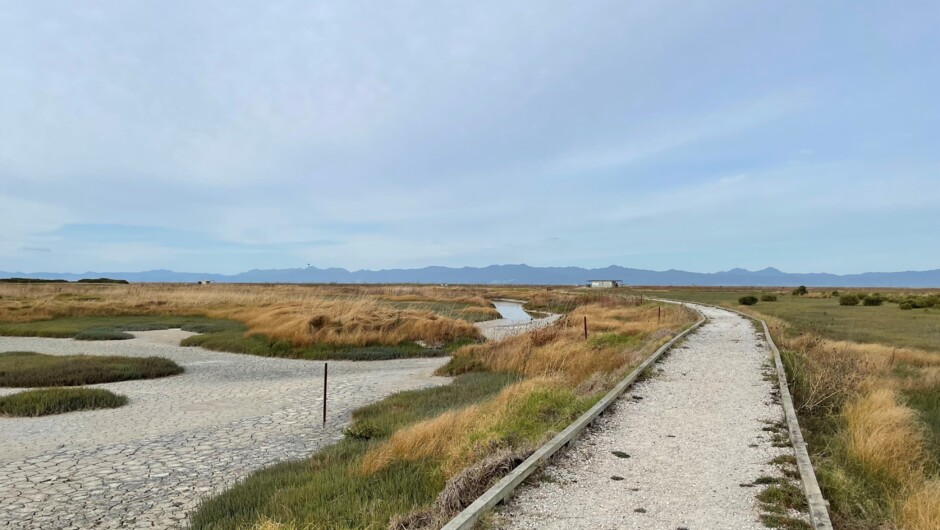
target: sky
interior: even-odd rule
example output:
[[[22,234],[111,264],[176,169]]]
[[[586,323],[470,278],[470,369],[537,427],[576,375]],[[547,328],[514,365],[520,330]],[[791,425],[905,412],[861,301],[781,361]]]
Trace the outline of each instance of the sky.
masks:
[[[773,266],[789,272],[850,272],[940,269],[940,2],[798,1],[789,2],[633,0],[423,2],[419,1],[99,1],[0,1],[0,271],[53,272],[172,270],[231,273],[257,268],[336,267],[373,269],[525,263],[538,266],[629,267],[707,272]]]

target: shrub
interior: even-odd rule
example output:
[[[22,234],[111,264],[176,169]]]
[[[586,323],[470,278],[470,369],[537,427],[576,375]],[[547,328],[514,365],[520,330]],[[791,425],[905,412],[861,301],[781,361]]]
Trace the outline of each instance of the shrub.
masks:
[[[777,301],[777,296],[773,294],[762,294],[760,298],[761,301],[769,302],[773,302]]]
[[[25,391],[10,395],[0,397],[0,415],[27,417],[41,416],[81,410],[87,410],[105,408],[117,408],[127,403],[127,397],[102,389],[76,388],[45,388]]]
[[[866,296],[862,302],[864,306],[881,306],[884,300],[879,296],[875,295],[873,296]]]
[[[840,294],[838,290],[833,290],[831,294],[832,297],[836,297],[840,296]]]
[[[749,295],[747,296],[743,296],[738,299],[739,304],[748,306],[758,304],[758,298],[754,296]]]
[[[802,296],[807,294],[808,290],[806,286],[800,286],[793,290],[793,295]]]
[[[859,299],[856,295],[850,294],[840,296],[839,300],[839,304],[843,306],[855,306],[859,304]]]
[[[913,309],[913,305],[909,302],[904,302],[899,305],[900,310],[909,310]]]

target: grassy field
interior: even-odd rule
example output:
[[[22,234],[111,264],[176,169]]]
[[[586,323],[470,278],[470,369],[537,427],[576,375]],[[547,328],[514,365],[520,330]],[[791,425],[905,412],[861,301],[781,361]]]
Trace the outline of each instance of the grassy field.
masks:
[[[132,337],[128,332],[175,328],[202,333],[185,341],[185,345],[197,345],[214,350],[293,358],[371,360],[445,355],[460,345],[481,338],[471,323],[499,316],[481,289],[399,286],[302,286],[214,285],[0,284],[0,335],[68,337],[84,340],[120,340]]]
[[[660,321],[656,304],[639,304],[635,297],[609,296],[530,289],[514,291],[515,298],[533,298],[533,305],[572,308],[569,318],[548,329],[496,343],[470,344],[459,349],[440,373],[456,377],[450,386],[399,394],[356,412],[343,440],[305,460],[277,465],[255,474],[227,492],[205,501],[192,518],[193,528],[216,529],[243,528],[273,529],[312,528],[435,528],[475,498],[534,449],[594,404],[612,385],[671,336],[695,322],[695,314],[675,306],[665,306]],[[582,317],[588,316],[590,338],[583,339]]]
[[[168,359],[157,357],[140,358],[136,357],[72,355],[62,356],[48,355],[31,352],[0,352],[0,387],[40,387],[73,386],[130,380],[149,379],[179,374],[183,372],[183,368]]]
[[[103,389],[73,388],[45,388],[25,391],[10,395],[0,397],[0,416],[29,417],[41,416],[76,411],[106,408],[117,408],[127,403],[127,398]]]
[[[787,290],[681,288],[644,290],[645,295],[709,303],[731,307],[765,319],[781,349],[801,423],[823,491],[829,502],[835,528],[866,530],[897,528],[909,530],[929,530],[940,528],[940,307],[902,310],[898,302],[885,302],[879,306],[840,306],[839,295],[834,296],[831,290],[810,290],[805,296],[794,296]],[[933,293],[882,290],[883,296],[900,302],[915,298],[922,301]],[[764,292],[777,294],[777,302],[762,301],[749,307],[737,304],[740,296],[760,295]],[[870,295],[872,290],[850,290],[858,296]]]
[[[924,308],[907,311],[900,310],[897,303],[886,302],[880,306],[839,306],[839,296],[831,296],[832,288],[818,292],[811,288],[808,296],[793,296],[789,290],[759,289],[732,289],[724,290],[684,288],[680,289],[644,290],[645,295],[708,303],[740,309],[738,298],[742,296],[772,293],[777,295],[777,302],[760,302],[748,308],[758,313],[787,321],[790,334],[812,333],[831,339],[914,348],[940,352],[940,308]],[[851,292],[869,294],[878,290],[843,290],[839,294]],[[883,295],[894,294],[886,290],[880,290]]]

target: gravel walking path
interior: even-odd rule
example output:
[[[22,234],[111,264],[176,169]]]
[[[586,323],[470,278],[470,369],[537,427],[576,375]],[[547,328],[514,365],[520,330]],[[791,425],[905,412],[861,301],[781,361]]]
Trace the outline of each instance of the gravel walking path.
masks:
[[[281,461],[303,457],[341,438],[341,428],[353,410],[398,391],[444,384],[450,379],[431,376],[435,368],[446,362],[446,358],[361,362],[329,361],[328,427],[322,427],[322,362],[259,357],[180,347],[179,340],[191,334],[174,330],[135,333],[136,339],[122,341],[86,342],[63,339],[0,337],[0,351],[33,351],[50,354],[88,354],[168,357],[186,368],[185,374],[159,379],[92,385],[129,396],[129,405],[116,409],[78,412],[37,418],[0,418],[0,529],[179,528],[201,497],[220,492],[257,469]],[[11,394],[21,389],[0,389],[0,394]]]
[[[763,475],[779,476],[779,470],[767,463],[778,455],[792,453],[791,448],[774,447],[767,423],[783,421],[782,407],[775,400],[775,383],[764,376],[771,353],[762,336],[758,336],[750,322],[732,312],[695,305],[710,320],[655,366],[654,376],[632,388],[578,440],[545,469],[545,479],[522,489],[495,517],[498,527],[517,529],[692,529],[762,529],[755,497],[761,488],[748,486]]]

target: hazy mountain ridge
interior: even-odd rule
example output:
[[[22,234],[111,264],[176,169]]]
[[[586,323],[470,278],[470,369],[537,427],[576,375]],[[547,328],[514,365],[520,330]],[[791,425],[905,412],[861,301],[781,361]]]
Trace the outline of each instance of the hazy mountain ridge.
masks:
[[[73,281],[83,278],[95,278],[104,277],[139,282],[195,282],[201,280],[236,283],[423,283],[474,284],[582,284],[591,279],[615,279],[633,285],[757,286],[874,287],[940,287],[940,269],[923,271],[877,272],[843,275],[824,273],[786,273],[774,268],[752,271],[737,268],[713,273],[699,273],[676,270],[656,271],[613,266],[595,269],[576,267],[536,267],[521,264],[460,268],[433,266],[416,269],[359,270],[351,271],[340,268],[309,268],[252,270],[232,275],[156,270],[137,272],[34,273],[12,272],[0,272],[0,277],[17,277],[41,279],[63,279]]]

